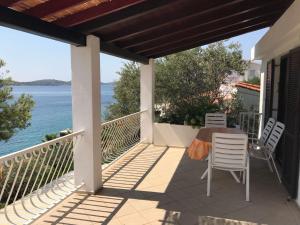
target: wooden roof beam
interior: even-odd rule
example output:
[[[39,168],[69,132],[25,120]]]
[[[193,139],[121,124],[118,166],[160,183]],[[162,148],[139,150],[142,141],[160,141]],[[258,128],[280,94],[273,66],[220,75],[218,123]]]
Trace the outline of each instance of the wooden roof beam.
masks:
[[[0,6],[0,25],[29,33],[56,40],[77,46],[86,46],[86,35],[83,34],[70,29],[64,28],[59,26],[25,14],[13,10],[6,7]],[[118,46],[111,44],[106,44],[105,42],[101,42],[100,46],[100,50],[108,54],[139,62],[146,64],[148,63],[148,58],[133,53],[128,50],[119,48]]]
[[[145,64],[149,64],[149,58],[145,57],[146,56],[139,55],[129,51],[130,50],[123,49],[119,47],[109,43],[103,42],[100,43],[100,48],[101,52],[114,56],[123,58],[129,60],[142,63]]]
[[[130,50],[135,52],[139,54],[143,54],[148,51],[161,48],[161,47],[176,43],[180,44],[181,43],[187,41],[187,42],[195,37],[210,36],[212,33],[221,32],[224,30],[234,29],[247,26],[254,24],[260,23],[266,21],[274,20],[279,14],[280,16],[281,11],[274,11],[276,12],[271,12],[252,18],[247,17],[243,18],[239,17],[234,20],[226,20],[214,23],[215,24],[210,24],[206,26],[191,30],[188,32],[184,32],[175,35],[171,37],[167,37],[159,40],[130,49]]]
[[[158,21],[154,18],[153,19],[149,16],[146,21],[137,20],[137,24],[132,24],[125,29],[123,29],[117,32],[113,32],[110,34],[105,34],[105,30],[103,33],[100,26],[99,30],[98,28],[99,33],[102,33],[104,39],[109,42],[114,42],[122,40],[139,35],[140,35],[146,31],[150,32],[160,27],[167,26],[176,23],[180,23],[188,19],[198,17],[206,14],[215,12],[225,7],[235,7],[236,4],[245,1],[243,0],[237,0],[227,1],[217,0],[213,1],[209,0],[205,0],[205,2],[201,1],[196,1],[192,4],[189,4],[189,1],[187,1],[185,7],[176,14],[170,10],[166,12],[161,12],[165,15]],[[124,23],[122,20],[120,23]]]
[[[103,35],[104,39],[109,42],[114,42],[122,40],[126,40],[128,38],[143,34],[145,32],[154,32],[156,28],[167,26],[173,24],[177,22],[180,23],[184,23],[184,20],[201,16],[202,15],[219,11],[218,16],[224,15],[223,9],[227,7],[231,7],[233,8],[238,6],[243,8],[242,4],[246,4],[249,8],[249,12],[253,8],[257,8],[260,3],[264,8],[272,4],[275,6],[280,5],[283,12],[284,7],[282,6],[285,5],[286,1],[267,0],[263,1],[258,1],[253,0],[247,4],[247,2],[242,2],[237,0],[228,3],[224,2],[218,6],[213,7],[213,1],[208,1],[212,3],[203,4],[201,11],[200,5],[202,4],[194,6],[191,8],[200,9],[200,11],[193,13],[187,13],[186,16],[182,16],[171,14],[172,19],[165,15],[162,20],[158,22],[151,20],[147,22],[141,23],[140,25],[128,26],[128,28],[118,32],[107,35]],[[205,21],[209,21],[206,18]]]
[[[262,4],[258,6],[255,6],[259,0],[253,0],[253,1],[242,3],[240,3],[241,8],[236,5],[236,7],[227,7],[210,14],[206,15],[206,14],[198,16],[193,17],[185,20],[183,19],[177,22],[164,25],[159,24],[156,28],[150,31],[146,31],[136,36],[115,42],[113,42],[127,49],[134,47],[138,47],[159,41],[161,42],[167,38],[170,40],[176,35],[185,33],[203,27],[205,27],[211,24],[222,23],[226,21],[230,22],[236,19],[238,20],[248,18],[256,17],[258,15],[265,14],[267,11],[267,14],[274,11],[282,11],[283,4],[273,4],[274,2],[267,1]],[[175,26],[178,29],[174,29]]]
[[[16,3],[22,0],[0,0],[0,5],[3,6],[7,6],[7,7],[11,6]]]
[[[265,22],[260,24],[254,25],[231,31],[227,32],[228,33],[219,34],[215,36],[211,36],[210,38],[203,39],[201,40],[199,39],[189,43],[186,43],[180,46],[175,46],[163,49],[159,51],[148,53],[146,56],[150,58],[157,58],[183,51],[187,50],[219,41],[231,38],[240,35],[257,30],[267,27],[273,24],[276,21],[268,21],[270,22]]]
[[[175,2],[181,0],[146,0],[148,1],[143,1],[140,3],[123,9],[115,12],[114,13],[110,13],[104,16],[98,15],[99,18],[97,18],[88,22],[84,23],[82,23],[74,27],[75,29],[85,33],[85,32],[92,33],[96,31],[100,28],[101,28],[118,24],[118,23],[127,21],[133,19],[138,19],[142,16],[148,14],[149,12],[158,10],[158,8],[166,7]],[[58,24],[65,25],[63,24],[58,21]],[[82,21],[82,18],[79,19]]]
[[[86,45],[86,36],[78,32],[61,27],[56,25],[25,14],[13,10],[6,7],[0,6],[0,25],[34,34],[45,37],[71,44],[77,46],[82,46]]]

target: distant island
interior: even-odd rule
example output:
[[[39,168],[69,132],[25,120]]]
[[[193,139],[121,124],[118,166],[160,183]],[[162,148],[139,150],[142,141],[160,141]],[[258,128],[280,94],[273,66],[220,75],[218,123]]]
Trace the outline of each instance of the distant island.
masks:
[[[12,81],[12,85],[17,86],[58,86],[67,85],[71,85],[71,81],[65,81],[53,79],[41,79],[43,80],[39,80],[24,82]],[[102,85],[107,85],[114,84],[114,82],[104,83],[101,82]]]

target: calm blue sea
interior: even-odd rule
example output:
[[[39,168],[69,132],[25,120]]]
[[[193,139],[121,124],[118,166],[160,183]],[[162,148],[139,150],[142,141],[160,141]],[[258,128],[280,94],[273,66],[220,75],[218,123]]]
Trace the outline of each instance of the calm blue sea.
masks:
[[[32,112],[31,125],[27,128],[20,131],[7,142],[0,142],[0,156],[32,146],[41,142],[45,135],[51,133],[56,133],[67,128],[72,128],[72,115],[71,90],[71,86],[13,86],[13,94],[16,98],[23,93],[30,94],[35,99],[35,107]],[[109,105],[114,102],[113,94],[113,84],[101,84],[102,99],[101,103],[102,111],[102,118],[103,118]]]

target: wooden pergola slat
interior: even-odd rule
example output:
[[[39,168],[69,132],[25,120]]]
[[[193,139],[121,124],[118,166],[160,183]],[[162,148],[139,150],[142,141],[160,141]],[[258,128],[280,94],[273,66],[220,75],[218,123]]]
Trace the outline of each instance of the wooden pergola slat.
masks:
[[[200,36],[208,36],[214,33],[221,32],[226,29],[235,29],[236,27],[240,28],[248,26],[266,21],[273,21],[276,15],[280,14],[280,11],[276,11],[274,12],[270,12],[262,16],[247,18],[241,18],[243,17],[233,19],[215,22],[216,23],[206,25],[206,26],[198,28],[199,29],[194,29],[177,34],[171,37],[166,37],[162,39],[157,40],[157,41],[142,45],[138,47],[133,48],[129,49],[139,54],[142,54],[147,51],[160,48],[173,43],[186,42],[196,37],[197,38]]]
[[[6,7],[0,6],[0,25],[1,25],[19,30],[45,37],[47,37],[67,43],[77,46],[82,46],[86,45],[86,36],[78,32],[72,30],[66,29],[56,25],[19,12],[15,11]]]
[[[182,5],[184,6],[184,10],[180,11],[176,14],[174,14],[172,8],[167,10],[163,11],[164,16],[159,19],[155,18],[155,12],[149,15],[145,19],[141,17],[125,29],[123,29],[117,32],[110,32],[110,34],[106,34],[101,28],[97,30],[103,37],[106,41],[112,42],[126,39],[134,36],[139,35],[146,31],[150,32],[160,27],[169,25],[177,22],[181,23],[185,20],[209,13],[213,13],[225,7],[235,7],[236,4],[241,2],[244,0],[236,0],[230,1],[218,0],[214,1],[208,0],[199,1],[194,4],[189,4],[189,1]],[[124,22],[120,20],[118,26],[124,27]],[[157,33],[158,37],[161,34]],[[178,4],[178,7],[180,7],[180,4]]]
[[[36,6],[23,11],[23,13],[37,17],[42,18],[49,15],[54,13],[60,11],[78,4],[83,3],[88,1],[90,0],[72,0],[64,1],[50,0],[40,4],[39,4]]]
[[[221,34],[217,34],[216,36],[212,36],[209,38],[193,41],[195,42],[185,43],[184,45],[178,46],[174,46],[171,48],[162,49],[159,51],[151,53],[148,54],[147,57],[152,58],[156,58],[176,53],[182,51],[194,48],[205,45],[222,40],[224,40],[230,38],[250,32],[264,28],[273,24],[275,22],[273,21],[269,21],[271,22],[260,23],[262,24],[254,25],[249,27],[245,27],[240,29]]]
[[[183,43],[187,43],[189,44],[210,39],[213,38],[225,35],[234,31],[239,31],[252,27],[254,27],[262,25],[268,25],[273,24],[274,21],[270,20],[265,20],[263,21],[259,21],[255,24],[251,23],[243,26],[241,25],[234,25],[230,27],[226,27],[222,29],[217,30],[203,35],[201,34],[189,37],[184,40],[183,39]],[[170,49],[176,48],[181,45],[179,45],[180,40],[175,40],[177,41],[172,41],[168,43],[163,46],[161,46],[147,50],[141,51],[143,54],[147,56],[152,55],[158,52],[163,51]],[[208,44],[210,43],[206,43],[204,44]]]
[[[90,32],[92,33],[102,28],[114,25],[118,26],[119,23],[134,19],[138,20],[141,16],[149,14],[149,12],[153,12],[154,11],[159,10],[164,7],[168,7],[178,1],[183,1],[181,0],[148,0],[124,9],[113,13],[102,16],[89,22],[80,24],[74,27],[75,29],[85,33],[86,32]]]
[[[260,5],[254,4],[255,0],[250,2],[244,3],[240,5],[235,5],[238,7],[225,7],[211,14],[206,14],[194,17],[184,20],[176,21],[170,24],[164,25],[158,25],[155,29],[151,29],[151,31],[143,31],[140,35],[136,35],[130,38],[114,42],[127,49],[144,45],[150,43],[158,41],[162,42],[168,38],[171,40],[175,38],[175,35],[191,31],[191,30],[203,28],[203,30],[206,30],[208,25],[212,24],[213,25],[217,23],[226,23],[226,20],[230,25],[234,21],[247,19],[248,18],[254,18],[258,15],[262,15],[272,13],[275,11],[282,11],[283,4],[275,4],[268,2],[265,4]],[[175,26],[178,29],[174,29]]]
[[[0,3],[1,6],[9,6],[13,5],[13,4],[18,2],[22,0],[1,0]]]
[[[95,7],[90,8],[68,16],[62,18],[55,21],[56,24],[66,27],[70,27],[78,25],[97,18],[102,17],[110,13],[113,13],[140,3],[146,1],[144,0],[119,0],[117,1],[111,1],[105,2]]]
[[[86,46],[86,35],[73,30],[64,28],[52,23],[47,22],[25,14],[13,10],[6,7],[0,6],[0,25],[23,31],[41,36],[46,37],[60,41],[77,46]],[[140,56],[128,50],[120,48],[113,44],[106,44],[105,42],[101,42],[100,49],[105,53],[125,58],[129,60],[140,62],[147,64],[149,60],[148,61],[148,57]]]
[[[39,4],[25,0],[2,0],[0,4],[0,24],[9,27],[18,29],[78,46],[85,45],[86,35],[94,35],[100,38],[101,42],[100,47],[103,52],[128,59],[144,63],[148,62],[149,57],[158,57],[217,41],[237,35],[270,26],[277,20],[295,0],[172,0],[116,0],[100,2],[95,5],[88,0],[75,0],[63,1],[49,0]]]

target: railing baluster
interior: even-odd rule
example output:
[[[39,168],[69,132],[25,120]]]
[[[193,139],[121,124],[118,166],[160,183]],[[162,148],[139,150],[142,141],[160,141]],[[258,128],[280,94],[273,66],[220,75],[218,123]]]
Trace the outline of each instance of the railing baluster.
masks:
[[[25,207],[25,203],[24,198],[27,192],[28,187],[31,181],[33,173],[34,173],[35,169],[40,158],[41,152],[40,150],[39,152],[35,162],[32,170],[27,183],[21,199],[23,207],[26,211],[34,215],[34,213],[33,213]],[[32,151],[34,157],[35,153],[33,150],[33,153]]]
[[[7,213],[11,211],[24,222],[15,222],[24,224],[30,221],[76,189],[73,178],[73,173],[69,173],[73,168],[73,149],[83,132],[80,131],[23,150],[15,153],[0,157],[1,173],[0,179],[2,184],[0,186],[0,203],[4,203],[4,214],[8,222],[13,223],[12,219],[16,217]],[[103,162],[110,163],[132,147],[140,142],[140,117],[143,112],[139,112],[110,121],[102,124],[101,137],[101,146]]]
[[[32,157],[30,157],[28,162],[27,163],[26,168],[24,172],[20,183],[19,182],[19,186],[14,198],[13,203],[13,208],[15,213],[20,217],[22,216],[17,212],[17,211],[15,207],[15,203],[17,199],[18,195],[22,185],[23,185],[24,180],[27,173],[27,172],[32,160]],[[24,219],[26,219],[25,217]]]
[[[249,139],[253,141],[256,138],[258,138],[259,128],[259,123],[261,122],[262,114],[263,113],[249,112],[241,112],[240,115],[240,129],[247,133],[249,137]]]
[[[6,218],[9,222],[13,223],[9,217],[7,211],[7,207],[13,192],[14,188],[16,184],[16,182],[18,178],[19,173],[23,164],[23,160],[22,158],[20,163],[19,163],[17,171],[13,181],[12,187],[11,188],[7,199],[4,207],[4,210]],[[17,156],[15,159],[16,163],[18,161]]]
[[[7,223],[18,224],[24,224],[31,221],[31,220],[76,189],[75,184],[71,189],[69,186],[67,191],[61,187],[62,183],[67,187],[63,182],[74,177],[67,176],[73,163],[73,154],[74,140],[83,135],[83,131],[80,131],[25,149],[24,150],[0,157],[1,172],[0,195],[0,203],[3,203],[4,208],[0,209],[4,214],[0,213],[6,218]],[[55,195],[49,195],[50,189],[53,193],[54,189],[61,190],[59,193],[55,192]],[[29,202],[31,206],[27,205]]]
[[[120,156],[126,151],[136,144],[140,142],[140,116],[144,111],[142,112],[135,113],[127,116],[116,119],[102,124],[101,139],[102,160],[104,164],[109,163]]]

